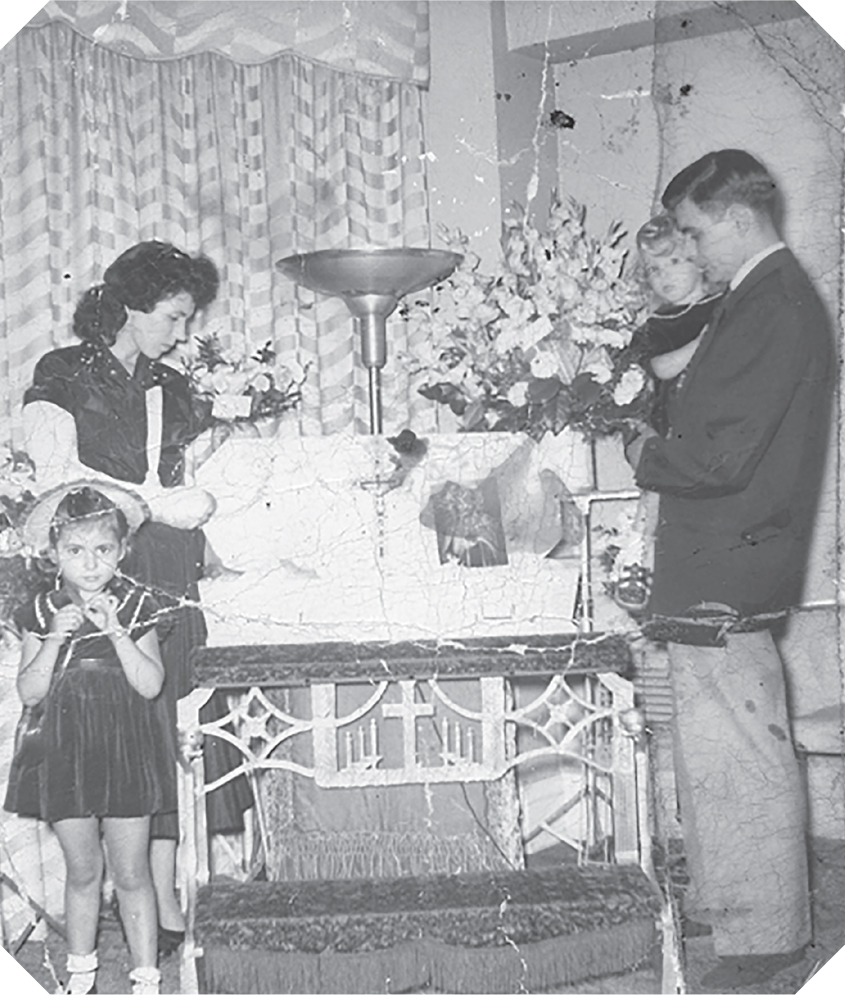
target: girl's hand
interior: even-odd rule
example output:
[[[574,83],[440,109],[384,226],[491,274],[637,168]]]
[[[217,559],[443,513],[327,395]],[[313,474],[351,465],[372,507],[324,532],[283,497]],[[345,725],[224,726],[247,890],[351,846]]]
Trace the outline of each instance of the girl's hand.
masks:
[[[51,624],[50,631],[51,635],[56,635],[65,638],[70,635],[81,626],[84,620],[83,610],[75,604],[68,604],[59,610],[53,617]]]
[[[121,629],[117,615],[118,599],[113,595],[101,593],[90,600],[85,607],[85,615],[100,629],[104,631]]]

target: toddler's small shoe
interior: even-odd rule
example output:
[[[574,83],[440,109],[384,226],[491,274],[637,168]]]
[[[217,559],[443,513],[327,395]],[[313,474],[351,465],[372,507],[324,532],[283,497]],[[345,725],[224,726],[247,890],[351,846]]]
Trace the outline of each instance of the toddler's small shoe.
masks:
[[[614,585],[613,594],[614,600],[619,606],[632,613],[642,613],[647,607],[651,591],[651,572],[646,568],[638,564],[625,565],[621,570],[619,578]]]

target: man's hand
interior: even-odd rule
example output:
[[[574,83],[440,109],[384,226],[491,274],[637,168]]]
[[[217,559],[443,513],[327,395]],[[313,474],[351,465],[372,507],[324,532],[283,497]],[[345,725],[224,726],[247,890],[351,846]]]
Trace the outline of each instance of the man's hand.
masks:
[[[658,436],[657,432],[645,422],[639,422],[633,426],[636,433],[625,447],[625,455],[628,462],[632,469],[636,470],[640,460],[644,444],[650,438]]]

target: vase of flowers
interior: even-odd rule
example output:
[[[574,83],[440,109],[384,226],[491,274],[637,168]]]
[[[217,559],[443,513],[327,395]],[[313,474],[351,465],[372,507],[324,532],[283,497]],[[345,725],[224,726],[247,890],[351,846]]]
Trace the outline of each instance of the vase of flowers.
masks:
[[[25,546],[20,529],[26,516],[35,504],[35,464],[25,452],[15,450],[11,444],[5,443],[0,449],[0,630],[15,631],[14,617],[16,610],[29,602],[44,579],[38,565],[25,555]]]
[[[12,557],[21,554],[23,550],[23,543],[18,527],[36,502],[34,494],[35,482],[35,464],[25,452],[16,450],[7,442],[0,449],[0,558]]]
[[[236,431],[246,435],[263,436],[274,435],[284,414],[297,406],[301,399],[301,390],[308,371],[294,361],[281,361],[270,341],[251,355],[246,355],[222,348],[216,334],[211,334],[197,340],[195,356],[185,362],[185,371],[195,395],[210,407],[213,420],[212,447],[216,448]]]
[[[402,357],[421,395],[450,407],[463,431],[522,431],[537,440],[570,428],[589,440],[622,432],[629,424],[646,416],[651,400],[650,380],[628,350],[633,333],[646,317],[647,297],[641,282],[628,272],[624,228],[615,222],[603,240],[588,235],[585,208],[572,200],[565,201],[554,196],[544,232],[531,225],[518,205],[504,227],[501,262],[491,274],[480,273],[479,258],[461,231],[440,230],[449,247],[465,256],[461,265],[427,297],[419,295],[406,299],[401,311],[407,320],[410,350]]]

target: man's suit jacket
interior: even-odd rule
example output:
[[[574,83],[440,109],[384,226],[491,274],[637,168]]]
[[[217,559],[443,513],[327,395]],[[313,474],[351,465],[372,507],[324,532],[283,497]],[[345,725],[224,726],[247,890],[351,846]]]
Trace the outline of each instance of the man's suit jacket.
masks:
[[[660,508],[651,609],[658,615],[680,615],[701,602],[722,603],[745,615],[781,609],[800,602],[808,552],[826,454],[836,370],[829,319],[821,299],[791,252],[783,247],[765,258],[722,300],[669,406],[669,437],[647,440],[635,475],[639,486],[660,493]]]

